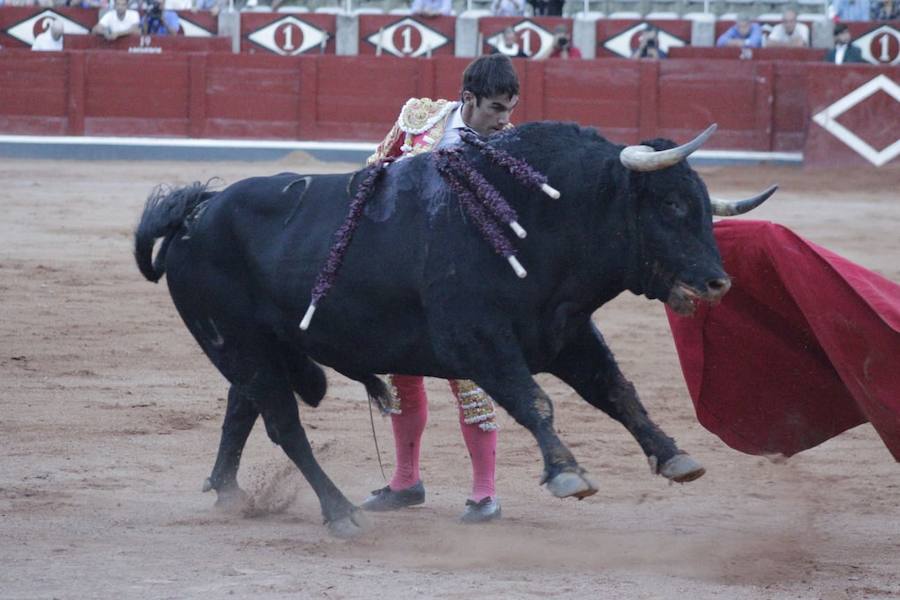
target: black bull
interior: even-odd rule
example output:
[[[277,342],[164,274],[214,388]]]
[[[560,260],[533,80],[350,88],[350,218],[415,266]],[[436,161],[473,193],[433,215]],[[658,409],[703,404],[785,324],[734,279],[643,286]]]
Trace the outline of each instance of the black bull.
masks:
[[[370,395],[384,400],[387,388],[374,374],[398,373],[473,380],[536,438],[544,458],[544,479],[553,495],[583,497],[597,490],[553,429],[553,405],[531,374],[551,372],[630,431],[658,473],[680,482],[701,476],[704,470],[653,423],[590,317],[596,309],[625,290],[666,301],[679,310],[688,311],[695,299],[716,301],[729,287],[712,234],[713,211],[703,180],[683,160],[649,173],[626,169],[620,161],[621,149],[590,130],[564,124],[534,123],[493,137],[491,143],[528,162],[562,193],[559,200],[526,189],[470,147],[465,157],[510,201],[529,237],[517,242],[519,259],[529,274],[522,280],[479,234],[426,155],[391,164],[365,210],[333,289],[322,301],[308,331],[297,328],[309,302],[310,291],[348,209],[349,200],[362,175],[316,175],[301,181],[296,173],[247,179],[214,193],[199,185],[150,196],[136,232],[135,256],[142,273],[153,282],[167,272],[170,292],[180,315],[208,357],[231,384],[217,461],[207,484],[224,500],[241,496],[236,477],[241,451],[258,415],[262,415],[268,435],[294,461],[318,495],[326,522],[336,535],[353,535],[362,529],[360,514],[319,467],[300,422],[294,392],[313,407],[325,396],[326,381],[318,362],[365,384]],[[673,143],[656,139],[647,150],[672,148]],[[155,260],[151,257],[157,238],[164,238]]]

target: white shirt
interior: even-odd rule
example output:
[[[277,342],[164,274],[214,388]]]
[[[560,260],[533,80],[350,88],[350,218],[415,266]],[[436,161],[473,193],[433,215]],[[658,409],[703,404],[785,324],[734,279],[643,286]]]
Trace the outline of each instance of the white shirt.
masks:
[[[101,17],[99,21],[100,25],[107,29],[112,33],[122,33],[127,31],[140,24],[140,15],[136,10],[128,9],[125,13],[123,20],[119,19],[115,10],[110,10]]]
[[[50,29],[47,30],[36,36],[31,46],[31,50],[36,51],[63,51],[63,36],[61,35],[59,39],[55,40]]]
[[[525,7],[525,0],[494,0],[491,6],[491,11],[493,16],[520,16],[524,15]]]
[[[835,46],[835,64],[839,65],[843,63],[846,51],[848,47],[848,44],[839,44]]]
[[[782,23],[780,23],[774,26],[766,41],[772,41],[782,43],[794,42],[801,39],[804,47],[809,45],[809,30],[808,26],[802,23],[796,23],[794,30],[791,34],[787,34]]]
[[[461,142],[460,130],[471,130],[464,122],[461,114],[463,106],[461,102],[458,107],[451,113],[443,134],[441,138],[436,145],[434,149],[455,145]]]

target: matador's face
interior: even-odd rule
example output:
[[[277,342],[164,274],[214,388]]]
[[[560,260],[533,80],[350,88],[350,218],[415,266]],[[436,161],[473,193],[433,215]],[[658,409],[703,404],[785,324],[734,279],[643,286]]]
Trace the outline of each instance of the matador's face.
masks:
[[[462,95],[463,102],[462,117],[467,126],[474,130],[480,135],[485,137],[502,130],[509,124],[512,113],[519,101],[519,96],[507,96],[503,94],[478,99],[471,91],[464,91]]]

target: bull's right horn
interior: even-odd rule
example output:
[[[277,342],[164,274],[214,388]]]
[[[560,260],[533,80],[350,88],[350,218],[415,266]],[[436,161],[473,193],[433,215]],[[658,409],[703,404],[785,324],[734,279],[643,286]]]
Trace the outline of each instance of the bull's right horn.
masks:
[[[649,146],[640,145],[628,146],[621,151],[620,160],[623,165],[630,170],[644,172],[660,170],[674,165],[683,160],[700,147],[715,132],[717,125],[713,124],[689,143],[666,150],[658,151]]]
[[[778,189],[778,185],[774,185],[758,195],[746,199],[735,201],[730,201],[713,198],[711,196],[710,201],[713,215],[722,217],[727,216],[733,216],[743,214],[759,206],[773,194]]]

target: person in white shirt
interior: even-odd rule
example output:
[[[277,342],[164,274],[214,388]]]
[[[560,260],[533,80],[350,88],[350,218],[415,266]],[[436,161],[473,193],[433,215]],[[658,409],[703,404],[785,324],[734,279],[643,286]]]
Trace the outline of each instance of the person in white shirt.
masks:
[[[35,37],[31,47],[33,51],[63,51],[63,24],[58,20],[54,19],[50,22],[50,26],[41,33]]]
[[[765,47],[808,47],[809,43],[809,30],[808,26],[802,23],[798,23],[796,10],[786,10],[783,14],[783,22],[775,25],[766,40]]]
[[[449,16],[453,14],[451,0],[413,0],[411,7],[411,14],[426,17]]]
[[[100,35],[111,41],[123,36],[140,34],[140,15],[136,10],[128,9],[128,0],[115,0],[115,10],[108,11],[99,20],[92,30],[93,34]]]
[[[491,5],[491,12],[493,16],[506,16],[508,17],[523,16],[525,9],[525,0],[494,0]]]

